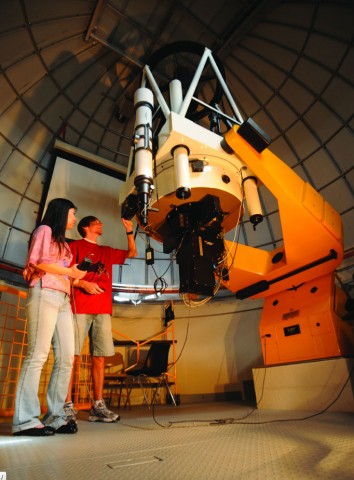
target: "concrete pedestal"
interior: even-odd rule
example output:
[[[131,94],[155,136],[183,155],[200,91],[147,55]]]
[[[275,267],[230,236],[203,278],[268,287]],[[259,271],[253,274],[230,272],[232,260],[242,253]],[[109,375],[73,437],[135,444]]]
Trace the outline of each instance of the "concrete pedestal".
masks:
[[[289,364],[269,366],[253,369],[253,375],[258,409],[317,411],[325,410],[330,404],[329,411],[354,412],[354,358],[340,358],[334,358]]]

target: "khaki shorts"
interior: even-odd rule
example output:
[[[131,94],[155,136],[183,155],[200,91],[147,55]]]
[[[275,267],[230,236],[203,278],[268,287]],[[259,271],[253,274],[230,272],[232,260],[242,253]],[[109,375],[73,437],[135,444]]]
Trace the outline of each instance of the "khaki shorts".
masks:
[[[89,333],[90,345],[90,352],[92,356],[112,356],[115,354],[115,350],[112,335],[112,327],[111,316],[108,314],[74,314],[75,348],[75,355],[80,355],[87,335]]]

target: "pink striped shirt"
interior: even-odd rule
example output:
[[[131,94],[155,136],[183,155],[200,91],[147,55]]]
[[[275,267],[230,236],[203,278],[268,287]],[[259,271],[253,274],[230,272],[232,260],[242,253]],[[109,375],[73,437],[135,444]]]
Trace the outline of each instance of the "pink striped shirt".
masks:
[[[65,244],[66,248],[59,255],[59,249],[57,243],[52,241],[52,231],[50,227],[46,225],[41,225],[34,231],[27,260],[27,267],[29,264],[38,265],[43,263],[50,264],[55,264],[65,267],[69,267],[72,257],[68,244]],[[42,288],[47,288],[64,292],[70,295],[70,281],[68,276],[49,273],[26,267],[30,275],[29,286],[32,287],[41,279],[42,283]]]

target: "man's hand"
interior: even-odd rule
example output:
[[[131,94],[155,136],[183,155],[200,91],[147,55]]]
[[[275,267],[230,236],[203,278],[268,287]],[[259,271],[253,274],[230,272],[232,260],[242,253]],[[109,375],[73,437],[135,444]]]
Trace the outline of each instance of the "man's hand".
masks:
[[[104,293],[105,290],[101,288],[98,284],[94,282],[90,282],[82,280],[79,283],[79,287],[85,290],[88,294],[93,295]]]
[[[127,235],[128,249],[127,258],[131,258],[136,257],[138,253],[137,250],[135,240],[133,233],[133,225],[131,220],[126,220],[128,219],[121,218],[121,220],[126,230]]]
[[[132,221],[127,219],[121,218],[122,223],[124,226],[127,232],[133,231],[133,225]]]

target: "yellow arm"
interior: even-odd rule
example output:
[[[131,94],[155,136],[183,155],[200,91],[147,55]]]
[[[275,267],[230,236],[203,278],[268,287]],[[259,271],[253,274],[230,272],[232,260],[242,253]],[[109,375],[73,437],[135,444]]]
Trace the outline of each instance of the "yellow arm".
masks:
[[[264,297],[291,288],[311,279],[320,277],[335,270],[343,259],[342,226],[340,215],[309,184],[305,182],[290,168],[267,148],[259,154],[237,131],[239,127],[235,126],[225,135],[225,141],[235,154],[257,177],[277,199],[283,237],[283,246],[271,252],[225,241],[226,247],[230,253],[228,263],[230,269],[229,280],[224,282],[224,286],[241,298],[252,297]]]

